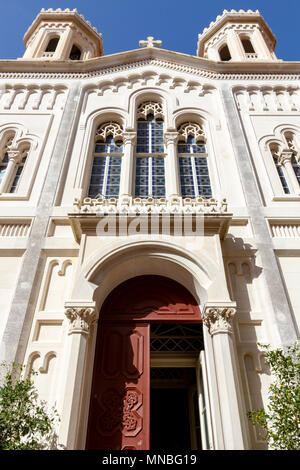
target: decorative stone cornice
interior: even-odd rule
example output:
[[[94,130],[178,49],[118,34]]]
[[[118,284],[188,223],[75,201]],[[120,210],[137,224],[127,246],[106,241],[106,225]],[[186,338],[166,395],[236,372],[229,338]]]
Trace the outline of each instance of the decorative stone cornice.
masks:
[[[173,51],[161,50],[154,48],[146,48],[92,59],[78,64],[61,61],[55,61],[47,63],[48,72],[42,72],[40,62],[32,60],[0,61],[1,69],[0,78],[13,79],[81,79],[98,78],[112,74],[129,71],[146,66],[154,66],[179,72],[191,74],[195,76],[216,80],[261,80],[265,81],[280,80],[300,80],[300,62],[267,62],[268,73],[266,73],[266,63],[253,61],[243,62],[238,64],[229,62],[221,63],[197,57],[176,54],[175,58]],[[148,54],[155,57],[140,57],[141,52],[145,51],[144,55]]]
[[[203,322],[207,327],[211,335],[219,333],[223,333],[230,334],[232,333],[231,321],[236,312],[236,308],[235,304],[227,305],[218,305],[214,306],[212,305],[206,304],[203,310],[202,315]]]
[[[90,331],[92,325],[97,322],[98,318],[98,314],[95,307],[87,306],[81,306],[83,305],[77,306],[73,305],[68,307],[66,303],[65,313],[66,317],[70,320],[69,330],[69,334],[77,333],[84,334],[88,335]]]

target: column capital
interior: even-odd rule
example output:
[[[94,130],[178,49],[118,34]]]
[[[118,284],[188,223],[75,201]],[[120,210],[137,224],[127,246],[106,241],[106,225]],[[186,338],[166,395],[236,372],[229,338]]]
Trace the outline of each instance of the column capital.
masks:
[[[130,143],[133,144],[135,143],[137,134],[136,131],[130,130],[125,130],[123,133],[123,138],[124,144]]]
[[[219,333],[224,333],[231,334],[232,332],[231,321],[236,312],[236,303],[224,304],[211,304],[207,303],[204,307],[202,312],[202,316],[203,322],[207,327],[211,335]]]
[[[18,163],[21,157],[21,152],[17,149],[9,149],[11,150],[7,150],[7,153],[9,161],[11,161],[15,163]]]
[[[164,140],[166,145],[168,145],[170,143],[175,143],[178,137],[178,132],[175,130],[167,130],[164,134]]]
[[[291,159],[294,153],[292,150],[288,149],[284,149],[280,154],[278,158],[278,162],[280,165],[284,165],[287,162],[291,162]]]
[[[71,305],[67,303],[65,305],[65,314],[67,318],[68,318],[70,322],[69,327],[69,335],[74,333],[78,333],[82,334],[89,335],[91,326],[97,322],[98,318],[98,312],[94,306],[86,305]]]

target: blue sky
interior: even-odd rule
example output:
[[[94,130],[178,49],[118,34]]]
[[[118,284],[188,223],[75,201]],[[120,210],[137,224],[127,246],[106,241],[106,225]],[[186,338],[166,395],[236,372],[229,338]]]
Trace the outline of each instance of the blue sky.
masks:
[[[73,2],[62,0],[53,0],[49,3],[45,0],[0,0],[1,9],[0,24],[0,59],[14,59],[23,56],[24,51],[23,36],[35,17],[42,8],[75,8],[103,34],[104,53],[109,54],[138,48],[139,40],[151,36],[163,41],[162,48],[184,53],[195,55],[197,43],[198,34],[225,9],[259,10],[274,33],[277,39],[276,53],[278,58],[285,60],[300,60],[300,29],[299,25],[300,13],[300,0],[286,0],[282,2],[266,0],[249,1],[241,0],[222,0],[149,0],[114,0],[110,2],[102,0],[78,0]]]

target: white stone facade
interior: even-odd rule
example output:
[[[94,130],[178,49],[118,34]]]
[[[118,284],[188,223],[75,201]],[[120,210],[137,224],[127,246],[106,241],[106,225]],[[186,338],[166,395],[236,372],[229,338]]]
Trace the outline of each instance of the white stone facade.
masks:
[[[136,50],[104,56],[101,35],[75,11],[48,10],[42,12],[25,35],[26,51],[22,59],[1,62],[0,83],[0,165],[3,175],[0,186],[0,331],[2,360],[22,362],[40,371],[37,384],[41,397],[56,407],[62,419],[58,431],[60,444],[69,449],[84,449],[85,445],[97,323],[101,307],[107,295],[117,286],[131,277],[148,274],[164,275],[181,283],[193,294],[202,311],[210,413],[210,449],[265,449],[265,444],[247,419],[246,411],[266,405],[269,377],[258,343],[269,343],[273,347],[292,343],[299,337],[300,305],[298,290],[300,270],[300,179],[297,175],[300,160],[300,63],[278,61],[274,53],[276,39],[258,12],[225,12],[199,36],[197,57],[157,48],[161,44],[150,37]],[[163,120],[164,143],[165,193],[162,197],[139,198],[134,191],[138,107],[147,102],[158,103]],[[88,197],[96,131],[103,123],[118,123],[123,144],[119,194],[116,198]],[[182,198],[177,149],[180,128],[185,123],[195,123],[204,134],[212,198]],[[137,234],[130,231],[132,219],[152,214],[203,216],[204,226],[200,237],[190,233],[151,234],[147,228]],[[97,223],[107,216],[129,215],[121,232],[107,236],[96,236]],[[57,35],[60,41],[52,55],[46,53],[47,43]],[[242,50],[242,38],[251,39],[255,53]],[[218,54],[226,42],[232,59],[221,60]],[[78,60],[69,60],[73,43],[82,51]]]

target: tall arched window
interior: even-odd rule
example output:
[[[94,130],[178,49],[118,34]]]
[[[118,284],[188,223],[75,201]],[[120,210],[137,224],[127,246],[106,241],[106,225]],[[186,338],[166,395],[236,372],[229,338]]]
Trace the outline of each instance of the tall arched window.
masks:
[[[179,161],[181,192],[182,197],[189,197],[193,198],[197,197],[212,198],[212,193],[207,160],[207,156],[204,131],[199,124],[187,122],[181,125],[178,130],[179,137],[178,138],[177,150]]]
[[[18,159],[18,163],[16,165],[14,172],[12,176],[11,183],[9,191],[10,193],[14,193],[17,191],[20,180],[27,158],[29,150],[29,148],[25,148],[20,154]]]
[[[22,173],[24,168],[29,150],[29,145],[27,144],[21,148],[16,148],[12,149],[14,135],[9,135],[11,136],[7,137],[1,152],[0,159],[0,193],[14,193],[17,191]]]
[[[281,155],[280,148],[279,144],[273,143],[271,144],[270,145],[270,149],[276,169],[278,175],[281,183],[282,188],[285,194],[290,194],[290,191],[288,183],[286,177],[285,171],[282,160]]]
[[[300,158],[296,143],[296,140],[294,134],[290,132],[286,132],[288,133],[285,133],[285,137],[288,147],[292,152],[291,160],[291,164],[296,178],[300,189]]]
[[[88,195],[93,198],[101,196],[108,197],[118,197],[119,193],[122,154],[123,150],[123,131],[120,125],[115,122],[108,122],[99,126],[96,131],[92,170],[89,188]]]
[[[230,61],[231,59],[231,55],[228,47],[227,44],[224,44],[219,50],[219,54],[221,62],[222,61]]]
[[[70,60],[80,60],[81,56],[81,51],[79,47],[75,44],[72,47],[69,57]]]
[[[160,103],[148,101],[139,105],[137,113],[137,134],[135,184],[135,197],[139,197],[143,198],[150,197],[159,198],[165,196],[165,168],[163,130],[163,116],[162,107]]]
[[[4,141],[0,156],[0,187],[3,187],[3,182],[7,171],[8,161],[9,163],[8,153],[13,141],[14,135],[10,135]]]

